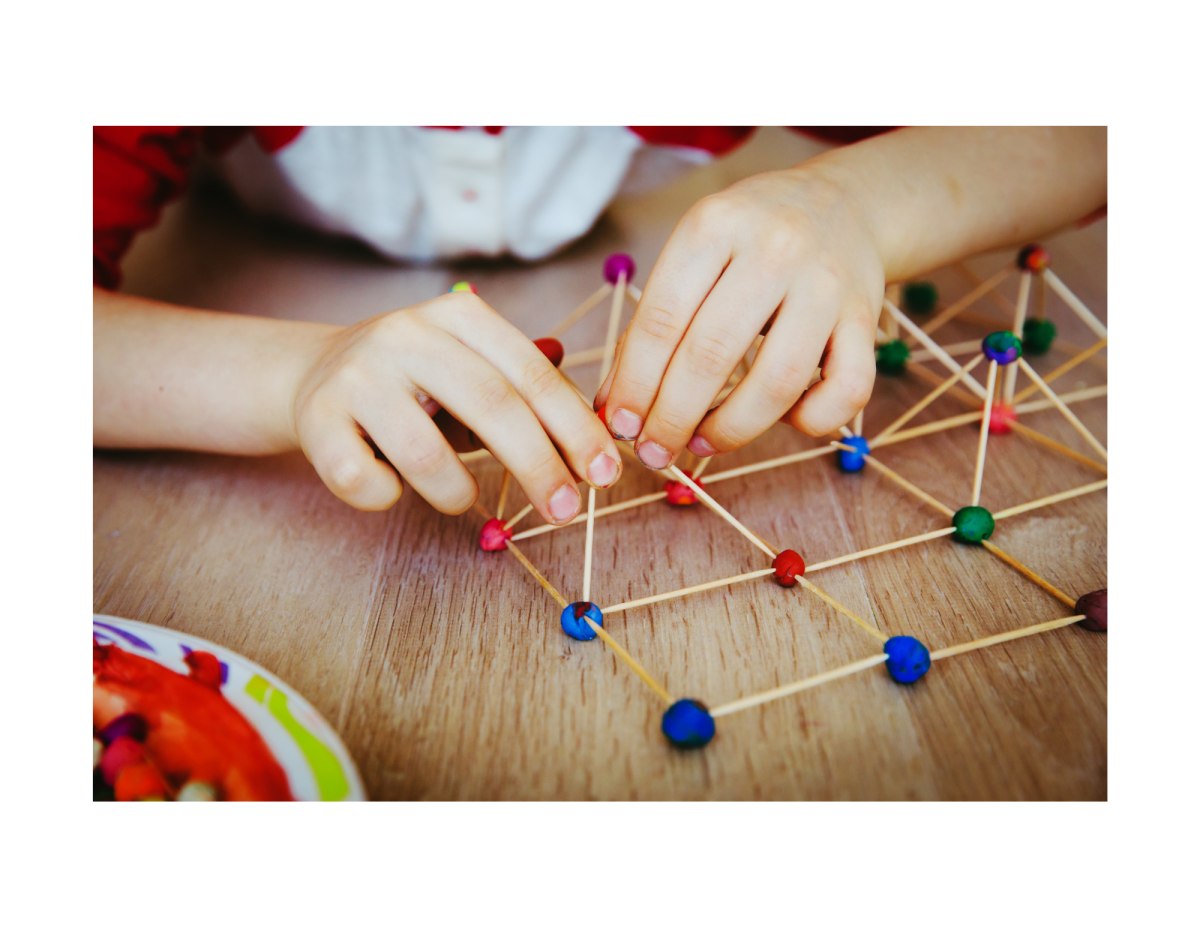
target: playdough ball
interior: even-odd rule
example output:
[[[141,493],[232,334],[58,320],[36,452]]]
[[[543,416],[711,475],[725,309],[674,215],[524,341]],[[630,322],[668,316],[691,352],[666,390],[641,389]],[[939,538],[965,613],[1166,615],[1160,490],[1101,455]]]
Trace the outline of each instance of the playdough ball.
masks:
[[[131,713],[126,713],[109,722],[99,733],[99,738],[105,745],[110,744],[121,737],[129,737],[137,741],[143,741],[147,733],[146,723],[141,716]]]
[[[176,797],[176,801],[217,801],[218,797],[215,789],[207,783],[197,780],[191,780],[179,792]]]
[[[636,267],[634,260],[629,255],[622,253],[614,253],[606,259],[603,270],[604,278],[611,284],[617,284],[620,274],[624,271],[627,281],[632,280]]]
[[[787,549],[780,552],[774,559],[775,577],[779,584],[786,587],[796,586],[799,577],[803,577],[805,570],[805,565],[801,556],[795,550]]]
[[[459,292],[470,292],[477,295],[477,291],[474,285],[466,281],[462,281],[454,284],[448,292],[452,293]]]
[[[1040,356],[1047,353],[1057,333],[1055,325],[1047,319],[1029,318],[1023,323],[1022,338],[1022,346],[1025,353],[1030,356]]]
[[[1031,244],[1023,248],[1019,253],[1017,259],[1017,266],[1022,270],[1040,272],[1049,267],[1051,262],[1049,254],[1041,245]]]
[[[907,283],[902,290],[902,304],[904,309],[912,313],[923,314],[930,312],[937,305],[939,293],[936,287],[933,283],[926,281]]]
[[[894,681],[906,684],[914,683],[929,671],[931,664],[930,651],[918,640],[909,636],[894,636],[888,640],[884,646],[884,652],[888,655],[887,668]]]
[[[117,801],[154,800],[165,800],[167,793],[167,787],[158,771],[147,762],[143,761],[124,767],[114,782],[115,797]]]
[[[106,784],[114,785],[121,771],[127,766],[143,762],[145,757],[144,749],[139,742],[130,737],[119,737],[108,745],[101,759],[100,769]]]
[[[843,437],[839,443],[855,448],[855,451],[839,450],[837,454],[838,466],[845,472],[859,472],[865,465],[865,458],[870,452],[867,440],[859,435],[851,437]]]
[[[877,346],[876,351],[877,370],[886,375],[898,375],[904,372],[906,363],[910,356],[910,351],[907,345],[902,341],[898,339]]]
[[[493,552],[505,548],[507,540],[513,536],[513,529],[505,527],[505,522],[500,519],[492,518],[484,524],[480,534],[479,541],[480,547],[485,551]]]
[[[693,489],[681,481],[665,481],[664,488],[668,504],[675,506],[691,505],[697,502],[697,497]],[[680,471],[692,479],[692,472],[687,469]],[[703,482],[698,479],[693,479],[697,485],[703,488]]]
[[[982,351],[990,359],[1001,365],[1006,365],[1018,359],[1022,353],[1021,340],[1008,331],[999,331],[988,334],[982,343]]]
[[[1012,423],[1018,419],[1015,408],[996,401],[992,407],[989,422],[989,434],[1009,434],[1012,430]]]
[[[603,626],[603,616],[598,606],[589,602],[577,602],[569,605],[563,610],[561,617],[561,625],[565,633],[578,640],[585,641],[594,639],[597,635],[590,625],[585,620],[584,615],[598,626]]]
[[[684,748],[691,748],[705,746],[715,734],[715,722],[702,702],[690,699],[681,699],[670,706],[664,714],[661,727],[664,734],[673,745]]]
[[[956,530],[952,536],[957,540],[967,543],[978,544],[991,537],[995,526],[993,517],[987,509],[979,506],[969,506],[960,509],[953,515],[953,524]]]
[[[1088,616],[1082,621],[1078,622],[1079,626],[1090,631],[1107,632],[1107,588],[1091,592],[1078,599],[1075,606],[1075,613]]]
[[[541,338],[534,341],[535,346],[539,349],[556,368],[559,367],[564,356],[564,350],[562,345],[556,338]]]

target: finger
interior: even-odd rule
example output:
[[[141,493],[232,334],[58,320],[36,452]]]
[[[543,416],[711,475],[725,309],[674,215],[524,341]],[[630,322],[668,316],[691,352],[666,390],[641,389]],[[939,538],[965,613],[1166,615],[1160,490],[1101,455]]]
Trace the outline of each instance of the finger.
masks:
[[[701,305],[670,362],[639,439],[636,451],[642,463],[653,469],[662,469],[670,465],[681,452],[765,322],[775,312],[787,290],[783,275],[764,274],[761,268],[749,260],[735,257]],[[787,411],[790,402],[779,411]]]
[[[385,401],[372,400],[366,407],[357,407],[352,410],[356,419],[390,462],[413,489],[439,511],[448,514],[459,514],[469,508],[479,495],[477,483],[432,419],[406,390],[388,391]]]
[[[863,311],[840,321],[834,329],[830,341],[828,356],[822,368],[822,380],[806,392],[783,419],[805,434],[816,436],[828,434],[850,421],[869,401],[875,377],[874,333],[876,325],[869,312]]]
[[[517,329],[476,298],[461,293],[467,299],[458,300],[454,314],[440,314],[438,318],[451,334],[501,373],[532,412],[552,442],[560,448],[569,467],[593,485],[602,488],[612,485],[620,476],[620,456],[612,437],[576,390],[537,347]]]
[[[640,435],[670,362],[696,312],[721,275],[731,257],[731,248],[724,230],[714,219],[720,210],[700,202],[684,218],[676,228],[651,273],[634,316],[626,332],[626,341],[605,402],[612,429],[620,438],[633,439]]]
[[[431,329],[419,352],[413,352],[405,361],[406,371],[414,384],[427,392],[455,417],[473,431],[519,482],[530,501],[547,521],[560,525],[572,519],[580,508],[580,496],[572,475],[534,413],[503,374],[477,353],[442,329]],[[575,395],[576,408],[600,430],[598,420]]]
[[[345,413],[332,411],[316,411],[302,417],[297,424],[301,447],[322,480],[334,495],[356,508],[371,511],[385,510],[391,506],[401,497],[403,486],[395,470],[385,461],[378,460],[365,439],[359,425]]]
[[[791,409],[804,392],[821,357],[835,319],[836,307],[826,299],[818,303],[811,291],[789,293],[770,332],[761,344],[748,374],[739,382],[720,406],[710,411],[687,446],[700,457],[734,450],[743,446],[767,430]]]

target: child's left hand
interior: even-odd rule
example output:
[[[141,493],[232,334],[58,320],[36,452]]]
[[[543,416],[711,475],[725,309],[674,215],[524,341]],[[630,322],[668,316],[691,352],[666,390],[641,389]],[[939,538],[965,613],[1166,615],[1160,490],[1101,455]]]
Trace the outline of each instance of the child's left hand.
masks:
[[[685,446],[701,457],[738,449],[782,419],[808,435],[825,435],[847,422],[868,402],[875,376],[875,335],[884,289],[884,264],[860,202],[818,169],[802,167],[752,177],[698,202],[679,222],[652,271],[632,322],[624,334],[616,363],[595,399],[596,408],[606,405],[607,424],[618,437],[635,440],[638,457],[648,467],[661,470],[674,462]],[[770,326],[750,371],[717,409],[708,410],[759,332]],[[819,365],[822,380],[805,391]]]

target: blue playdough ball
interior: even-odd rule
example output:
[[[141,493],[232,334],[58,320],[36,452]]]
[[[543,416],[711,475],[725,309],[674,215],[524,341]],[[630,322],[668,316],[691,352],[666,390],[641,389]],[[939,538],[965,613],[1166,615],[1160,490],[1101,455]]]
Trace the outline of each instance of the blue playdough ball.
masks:
[[[705,746],[715,734],[715,721],[702,703],[689,699],[681,699],[673,704],[664,714],[661,727],[665,736],[676,746],[687,748]]]
[[[839,450],[837,454],[837,461],[840,468],[845,472],[859,472],[865,465],[865,458],[870,452],[867,440],[862,437],[857,436],[853,437],[844,437],[840,439],[840,443],[856,448],[854,452],[843,450]]]
[[[915,682],[928,672],[932,663],[928,649],[917,639],[907,636],[896,636],[889,639],[884,646],[884,651],[888,656],[887,669],[895,681],[906,684]]]
[[[571,637],[583,641],[592,640],[598,635],[584,619],[585,615],[599,626],[603,626],[603,616],[598,606],[589,602],[577,602],[569,605],[564,609],[561,615],[561,626],[565,633]]]

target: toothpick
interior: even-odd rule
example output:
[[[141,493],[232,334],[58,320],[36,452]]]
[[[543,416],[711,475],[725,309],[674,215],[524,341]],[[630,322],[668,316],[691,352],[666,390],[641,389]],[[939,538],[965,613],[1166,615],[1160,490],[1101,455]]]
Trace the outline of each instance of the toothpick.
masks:
[[[773,559],[778,554],[755,534],[743,525],[722,507],[706,492],[676,466],[672,465],[667,469],[676,479],[689,487],[695,494],[701,500],[742,534],[756,546]]]
[[[987,396],[982,413],[980,432],[975,469],[971,506],[977,506],[980,498],[985,460],[987,442],[990,429],[990,420],[996,383],[998,364],[996,360],[990,361],[987,385]]]
[[[887,661],[889,655],[881,653],[833,670],[827,671],[793,683],[733,701],[710,710],[709,714],[715,718],[753,707],[841,678],[858,673]]]
[[[565,355],[559,366],[560,371],[577,366],[595,362],[601,360],[604,354],[604,346],[590,349]]]
[[[486,520],[491,520],[493,516],[482,505],[477,499],[473,504],[472,507],[475,512],[480,515]]]
[[[1107,487],[1109,481],[1105,479],[1078,488],[1058,493],[1009,508],[993,514],[993,519],[997,521],[1042,507],[1094,492]]]
[[[1043,377],[1043,382],[1050,383],[1076,367],[1107,346],[1107,339],[1103,339],[1086,349],[1082,351]],[[1037,384],[1032,384],[1016,394],[1010,404],[1014,404],[1022,402],[1038,391]]]
[[[557,337],[566,331],[588,314],[595,307],[600,304],[613,288],[611,284],[606,282],[557,325],[552,328],[547,337]]]
[[[605,615],[688,595],[712,589],[730,585],[773,574],[774,567],[768,568],[677,590],[630,601],[600,609]]]
[[[948,354],[955,357],[966,354],[972,354],[978,351],[980,346],[980,339],[976,338],[966,341],[942,345],[943,350]],[[911,352],[909,360],[920,362],[934,359],[933,354],[924,348]]]
[[[642,292],[638,287],[631,283],[626,283],[626,290],[630,297],[631,297],[635,304],[639,302],[642,296]]]
[[[1037,278],[1038,283],[1036,305],[1035,311],[1037,319],[1045,319],[1046,289],[1046,280],[1044,274],[1039,274]]]
[[[987,280],[978,285],[964,296],[948,307],[923,326],[921,330],[928,336],[953,319],[973,303],[1007,279],[1014,271],[1014,266],[1010,264]]]
[[[982,411],[967,413],[897,432],[884,438],[877,439],[872,449],[930,434],[950,429],[981,420]]]
[[[1032,273],[1028,271],[1022,271],[1020,280],[1017,304],[1014,316],[1011,332],[1017,339],[1024,339],[1023,329],[1027,313],[1032,279]],[[1005,372],[1005,378],[1003,390],[1003,402],[1010,405],[1013,403],[1013,394],[1015,390],[1017,367],[1009,363]]]
[[[491,452],[486,448],[482,448],[474,451],[459,453],[459,459],[464,463],[468,463],[485,458],[492,457]]]
[[[1059,394],[1058,398],[1064,405],[1107,396],[1109,386],[1105,384],[1098,386],[1079,390],[1068,393]],[[1045,410],[1057,407],[1057,403],[1047,399],[1019,404],[1013,408],[1018,414],[1022,414]]]
[[[666,498],[666,491],[660,491],[604,507],[596,510],[594,517],[598,518],[662,500]],[[563,525],[557,525],[548,523],[514,535],[513,540],[520,540],[583,523],[587,521],[587,513],[581,513],[569,522]]]
[[[595,517],[595,487],[589,486],[586,530],[582,602],[590,602],[594,527]]]
[[[545,578],[537,569],[515,546],[510,540],[506,539],[506,547],[531,574],[540,585],[554,598],[561,608],[565,608],[568,604],[565,598]]]
[[[723,480],[779,467],[807,460],[833,452],[834,448],[827,446],[823,446],[814,449],[739,467],[721,471],[709,475],[705,481],[710,484]]]
[[[1099,320],[1086,306],[1048,267],[1042,272],[1048,284],[1088,326],[1100,338],[1107,338],[1107,329]]]
[[[698,463],[693,470],[693,479],[699,479],[714,458],[712,455],[708,457],[700,458]]]
[[[883,320],[885,332],[888,340],[894,340],[898,338],[899,332],[895,319],[887,315]],[[885,297],[894,303],[898,304],[901,298],[901,292],[899,284],[893,283],[886,288],[885,293]]]
[[[853,432],[854,436],[862,437],[863,428],[864,410],[860,410],[855,416],[853,422]]]
[[[505,469],[502,479],[496,513],[495,517],[502,520],[505,503],[510,481],[511,473]]]
[[[1051,351],[1061,352],[1070,356],[1074,356],[1084,352],[1084,348],[1071,342],[1065,340],[1060,337],[1056,337],[1051,345]],[[1107,358],[1098,355],[1088,357],[1088,362],[1107,372]]]
[[[1017,421],[1013,421],[1008,424],[1013,431],[1050,448],[1061,454],[1089,467],[1107,474],[1107,466],[1082,455]]]
[[[627,283],[626,274],[622,271],[614,288],[610,312],[598,387],[602,386],[613,363],[619,330],[619,325]]]
[[[952,534],[957,530],[954,526],[882,545],[806,566],[805,575],[845,563],[882,553],[913,545]]]
[[[1044,589],[1058,598],[1074,610],[1076,600],[1055,587],[1046,580],[1015,559],[988,540],[982,540],[981,544],[990,552]]]
[[[1021,366],[1021,368],[1068,420],[1075,428],[1107,462],[1107,451],[1067,406],[1022,357],[1018,357],[1017,361]]]
[[[1087,616],[1074,615],[1069,617],[1058,619],[1040,624],[941,649],[930,653],[931,662],[967,652],[988,647],[1009,641],[1058,629],[1082,620]]]
[[[920,362],[915,362],[910,359],[906,364],[906,371],[911,372],[926,382],[936,387],[944,382],[945,377],[925,367]],[[971,408],[978,408],[979,404],[977,398],[955,385],[948,390],[948,394]]]
[[[983,294],[994,304],[1007,314],[1011,314],[1014,307],[995,287]],[[959,262],[955,267],[971,284],[977,285],[983,282],[983,278],[977,274],[964,263]],[[1011,274],[1017,270],[1015,262],[1011,262],[1006,265],[1007,274]],[[961,313],[959,318],[964,319],[968,313]],[[989,326],[994,323],[988,322]]]
[[[532,511],[534,507],[532,503],[529,503],[514,516],[505,523],[504,527],[506,530],[510,529],[523,519],[527,515]]]
[[[885,438],[897,431],[904,425],[957,383],[962,377],[968,373],[984,359],[984,355],[979,354],[958,372],[954,374],[896,420],[874,438],[869,440],[868,446],[873,448],[880,439]]]
[[[864,459],[868,465],[877,470],[889,479],[902,487],[923,501],[945,514],[953,516],[953,511],[939,501],[904,478],[871,455],[866,455]]]
[[[961,370],[961,366],[923,331],[914,324],[895,306],[890,301],[884,300],[884,306],[899,324],[903,327],[927,349],[932,352],[935,358],[950,370],[954,372]],[[985,398],[983,387],[972,377],[968,374],[964,374],[963,381],[965,385],[981,399]]]
[[[888,640],[887,636],[877,629],[849,610],[813,584],[803,576],[798,576],[797,581],[807,589],[815,594],[838,612],[850,618],[869,634],[884,642]]]
[[[599,625],[586,615],[582,616],[595,633],[628,667],[634,671],[651,690],[670,706],[675,701],[667,691],[655,680]]]

